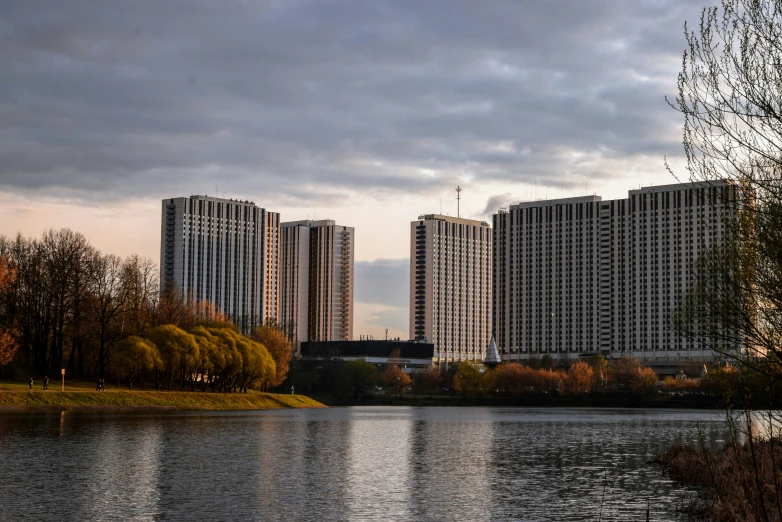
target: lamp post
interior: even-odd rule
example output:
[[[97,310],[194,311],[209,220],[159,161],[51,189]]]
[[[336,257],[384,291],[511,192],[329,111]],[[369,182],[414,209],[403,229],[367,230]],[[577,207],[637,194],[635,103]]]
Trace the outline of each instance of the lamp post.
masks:
[[[65,372],[66,372],[65,368],[62,368],[61,370],[62,382],[61,391],[64,392],[64,386]]]

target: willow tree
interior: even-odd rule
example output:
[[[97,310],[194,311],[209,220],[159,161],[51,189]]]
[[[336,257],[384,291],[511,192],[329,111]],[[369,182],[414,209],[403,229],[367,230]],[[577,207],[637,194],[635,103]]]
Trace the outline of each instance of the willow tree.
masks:
[[[147,333],[147,339],[154,343],[160,352],[167,376],[168,387],[170,391],[172,380],[176,377],[180,377],[180,390],[184,390],[185,381],[190,371],[195,371],[198,365],[199,357],[199,348],[194,336],[172,324],[158,326]]]
[[[150,373],[163,368],[163,362],[160,353],[155,344],[143,338],[136,336],[130,336],[117,342],[114,348],[114,352],[110,360],[109,367],[110,372],[118,379],[118,387],[121,377],[127,378],[129,388],[132,389],[133,381],[140,377],[143,388],[145,386],[146,376]]]
[[[265,324],[255,329],[253,333],[253,339],[261,344],[266,348],[273,359],[275,364],[275,375],[269,380],[268,385],[271,388],[279,386],[284,382],[287,376],[293,351],[293,346],[282,328],[274,324]]]
[[[201,387],[202,391],[206,391],[207,386],[212,386],[213,392],[216,378],[218,373],[225,365],[225,356],[218,339],[214,336],[203,326],[197,326],[191,330],[199,347],[199,360],[197,369],[197,373],[200,377]]]
[[[683,142],[689,176],[692,181],[728,181],[732,191],[723,212],[724,240],[697,262],[698,277],[689,296],[675,315],[674,325],[683,333],[700,340],[708,339],[710,348],[768,375],[779,375],[782,371],[778,363],[782,358],[782,230],[782,1],[723,0],[720,6],[704,9],[696,29],[684,25],[687,45],[678,79],[678,95],[668,102],[684,116]]]

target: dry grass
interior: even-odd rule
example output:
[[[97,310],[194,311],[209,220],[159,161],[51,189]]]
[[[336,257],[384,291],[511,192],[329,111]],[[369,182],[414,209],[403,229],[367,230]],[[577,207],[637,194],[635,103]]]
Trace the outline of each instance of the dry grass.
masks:
[[[717,522],[730,521],[782,521],[782,442],[779,438],[763,441],[752,440],[752,444],[729,443],[717,452],[690,446],[677,445],[656,457],[655,462],[665,464],[673,478],[685,483],[701,487],[704,493],[702,501],[691,506],[692,514],[703,519]]]

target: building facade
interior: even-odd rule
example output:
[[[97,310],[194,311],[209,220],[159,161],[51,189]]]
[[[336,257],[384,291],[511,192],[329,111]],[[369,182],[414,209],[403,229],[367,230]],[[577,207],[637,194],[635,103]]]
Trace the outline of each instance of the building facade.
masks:
[[[670,328],[671,314],[696,281],[695,263],[700,255],[720,240],[724,231],[723,213],[733,208],[731,202],[735,200],[735,187],[722,181],[651,187],[630,191],[627,199],[604,201],[594,196],[522,203],[493,215],[494,249],[493,330],[503,361],[520,361],[545,355],[575,358],[596,353],[609,357],[631,356],[652,363],[687,360],[699,361],[713,360],[716,346],[709,340],[682,337]]]
[[[225,313],[245,332],[255,325],[277,318],[279,314],[279,268],[280,217],[278,213],[269,212],[251,202],[196,195],[188,197],[166,199],[162,200],[160,281],[161,288],[174,287],[189,301],[208,301]]]
[[[338,225],[331,220],[283,222],[281,229],[280,323],[288,332],[290,338],[295,341],[332,341],[351,340],[353,335],[354,261],[354,228]]]
[[[433,214],[421,216],[411,224],[410,275],[410,338],[434,344],[434,364],[464,361],[482,361],[491,338],[491,323],[492,233],[488,223]]]

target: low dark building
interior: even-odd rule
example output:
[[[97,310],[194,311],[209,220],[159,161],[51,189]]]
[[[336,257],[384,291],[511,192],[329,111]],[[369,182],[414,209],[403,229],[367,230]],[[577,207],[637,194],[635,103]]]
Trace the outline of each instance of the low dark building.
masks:
[[[372,364],[386,364],[390,362],[398,365],[408,371],[416,371],[431,366],[434,352],[434,344],[406,341],[368,340],[360,340],[358,341],[310,341],[301,343],[301,355],[303,359],[318,360],[341,360],[345,361],[363,359]]]

